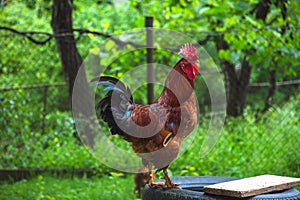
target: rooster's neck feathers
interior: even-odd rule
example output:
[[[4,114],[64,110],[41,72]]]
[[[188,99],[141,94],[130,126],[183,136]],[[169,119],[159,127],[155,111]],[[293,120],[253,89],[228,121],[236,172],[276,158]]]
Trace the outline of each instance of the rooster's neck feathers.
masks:
[[[182,58],[175,66],[169,74],[166,80],[164,89],[163,90],[157,101],[159,103],[161,102],[162,104],[172,106],[170,107],[175,107],[180,106],[180,104],[187,100],[193,92],[194,88],[194,81],[187,78],[187,76],[183,71],[181,67],[182,62],[186,62],[185,58]]]

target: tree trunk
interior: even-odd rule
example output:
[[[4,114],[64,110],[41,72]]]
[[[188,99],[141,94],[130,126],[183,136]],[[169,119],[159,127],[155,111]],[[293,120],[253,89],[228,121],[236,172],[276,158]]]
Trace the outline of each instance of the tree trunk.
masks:
[[[69,97],[71,103],[71,101],[73,87],[77,73],[79,68],[82,63],[82,59],[78,51],[76,46],[76,42],[73,34],[72,15],[73,4],[73,0],[53,0],[52,11],[52,17],[51,24],[54,34],[67,34],[62,37],[55,37],[56,41],[57,48],[62,66],[63,73],[68,87]]]
[[[269,81],[269,85],[268,94],[265,101],[265,105],[262,111],[262,113],[264,113],[269,110],[269,109],[271,106],[271,101],[273,96],[274,96],[276,88],[276,72],[277,71],[273,70],[269,72],[269,77],[270,77]]]
[[[251,68],[245,56],[244,58],[241,69],[239,73],[236,71],[235,66],[231,63],[227,61],[222,59],[220,60],[221,64],[225,77],[226,92],[227,100],[227,115],[231,116],[236,117],[242,114],[244,109],[247,95],[247,90],[249,83],[251,71]],[[218,51],[223,50],[227,50],[229,49],[229,45],[225,42],[223,36],[220,36],[217,41],[216,43],[217,49]]]
[[[234,64],[231,63],[222,59],[220,60],[221,64],[225,77],[226,88],[227,102],[227,115],[231,116],[236,117],[243,114],[244,108],[246,104],[247,93],[247,89],[249,84],[251,73],[251,67],[249,63],[246,59],[247,55],[246,51],[244,57],[240,71],[237,74]],[[250,13],[251,14],[255,13],[256,19],[260,19],[265,21],[267,15],[270,9],[271,0],[260,0]],[[229,45],[225,41],[223,35],[216,38],[216,47],[218,51],[223,50],[230,50]]]
[[[76,42],[75,38],[73,34],[72,13],[73,5],[73,0],[53,0],[52,11],[52,17],[51,24],[54,34],[59,34],[59,37],[55,37],[56,41],[57,48],[63,71],[66,82],[68,87],[69,97],[69,101],[72,109],[73,115],[76,120],[76,127],[79,132],[81,136],[82,141],[87,145],[93,148],[94,143],[93,140],[95,136],[93,129],[88,125],[93,123],[94,117],[93,119],[94,104],[93,106],[86,77],[85,71],[82,65],[82,59],[78,51],[76,46]],[[80,68],[81,71],[80,76],[76,77]],[[76,93],[74,89],[73,91],[75,81],[76,81]]]
[[[246,58],[246,55],[245,55],[242,63],[241,72],[239,77],[238,78],[238,82],[239,88],[238,86],[239,92],[239,109],[240,113],[238,114],[242,114],[244,110],[246,103],[247,92],[250,80],[251,72],[251,67],[249,63]]]

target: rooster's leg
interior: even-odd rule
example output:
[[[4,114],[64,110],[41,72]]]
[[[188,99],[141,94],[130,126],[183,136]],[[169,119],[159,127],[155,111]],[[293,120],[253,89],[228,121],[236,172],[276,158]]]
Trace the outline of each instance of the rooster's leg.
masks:
[[[164,188],[165,184],[164,182],[154,182],[154,181],[156,178],[155,172],[153,169],[150,175],[149,185],[153,187],[163,186]]]
[[[180,189],[182,188],[178,185],[173,183],[169,177],[168,172],[167,170],[168,166],[164,168],[163,167],[163,172],[165,176],[164,175],[165,181],[165,186],[169,188],[176,188]]]

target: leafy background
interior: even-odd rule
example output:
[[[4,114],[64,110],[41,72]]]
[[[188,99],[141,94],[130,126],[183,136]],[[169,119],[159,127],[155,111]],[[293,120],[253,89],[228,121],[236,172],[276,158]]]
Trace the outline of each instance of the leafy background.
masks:
[[[66,168],[71,170],[80,168],[96,170],[93,178],[64,175],[43,174],[34,178],[14,183],[8,180],[0,183],[0,199],[7,199],[102,199],[132,199],[136,197],[131,192],[133,185],[133,175],[115,171],[97,161],[79,141],[69,107],[67,89],[65,84],[57,86],[41,87],[26,89],[2,89],[0,95],[0,169],[25,169],[30,168],[49,169]],[[110,34],[117,34],[131,29],[144,27],[144,17],[149,15],[154,16],[154,27],[168,29],[182,32],[199,41],[210,35],[224,34],[225,41],[230,45],[230,50],[216,51],[214,40],[210,40],[203,46],[219,66],[220,58],[235,64],[238,70],[244,51],[256,50],[248,53],[248,60],[253,65],[250,82],[269,82],[269,70],[276,69],[276,81],[300,80],[299,61],[300,55],[299,18],[299,1],[288,1],[288,20],[293,37],[282,37],[279,27],[286,23],[280,16],[280,9],[273,5],[266,21],[267,25],[247,14],[259,0],[246,1],[224,0],[193,1],[175,0],[145,2],[141,1],[131,1],[124,4],[116,4],[110,1],[88,1],[75,1],[73,15],[74,27],[88,29]],[[198,153],[209,122],[210,100],[204,81],[200,77],[196,84],[204,86],[197,92],[201,114],[201,118],[196,138],[186,152],[170,166],[170,173],[174,176],[198,176],[209,175],[239,177],[247,177],[266,173],[289,176],[300,177],[299,132],[300,105],[299,84],[278,87],[272,101],[273,105],[264,115],[259,112],[263,107],[268,87],[250,87],[248,92],[247,106],[243,115],[236,118],[228,118],[218,142],[209,154],[203,157]],[[37,45],[20,36],[0,30],[0,47],[1,51],[0,68],[0,88],[12,88],[37,84],[46,84],[63,83],[64,79],[54,40],[44,45]],[[39,31],[52,32],[50,24],[52,2],[48,0],[27,0],[23,1],[1,1],[0,25],[23,31]],[[145,51],[141,50],[123,56],[111,66],[109,73],[120,76],[137,64],[146,64]],[[86,34],[76,44],[83,59],[92,51],[102,51],[94,46],[105,39],[91,34]],[[177,58],[169,59],[170,55],[162,51],[156,51],[154,57],[156,62],[172,66]],[[145,102],[145,87],[133,94],[138,102]],[[127,149],[128,145],[118,138],[111,138],[120,146]],[[161,89],[156,88],[156,97]]]

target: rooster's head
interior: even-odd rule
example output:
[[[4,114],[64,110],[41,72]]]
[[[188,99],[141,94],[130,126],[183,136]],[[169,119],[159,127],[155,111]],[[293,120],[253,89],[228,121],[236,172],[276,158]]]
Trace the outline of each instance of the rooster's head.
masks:
[[[187,75],[188,79],[192,80],[196,79],[195,78],[198,74],[198,66],[196,63],[198,62],[198,58],[196,50],[193,46],[192,44],[185,44],[180,50],[178,54],[183,56],[184,58],[181,62],[181,68],[186,75]]]

